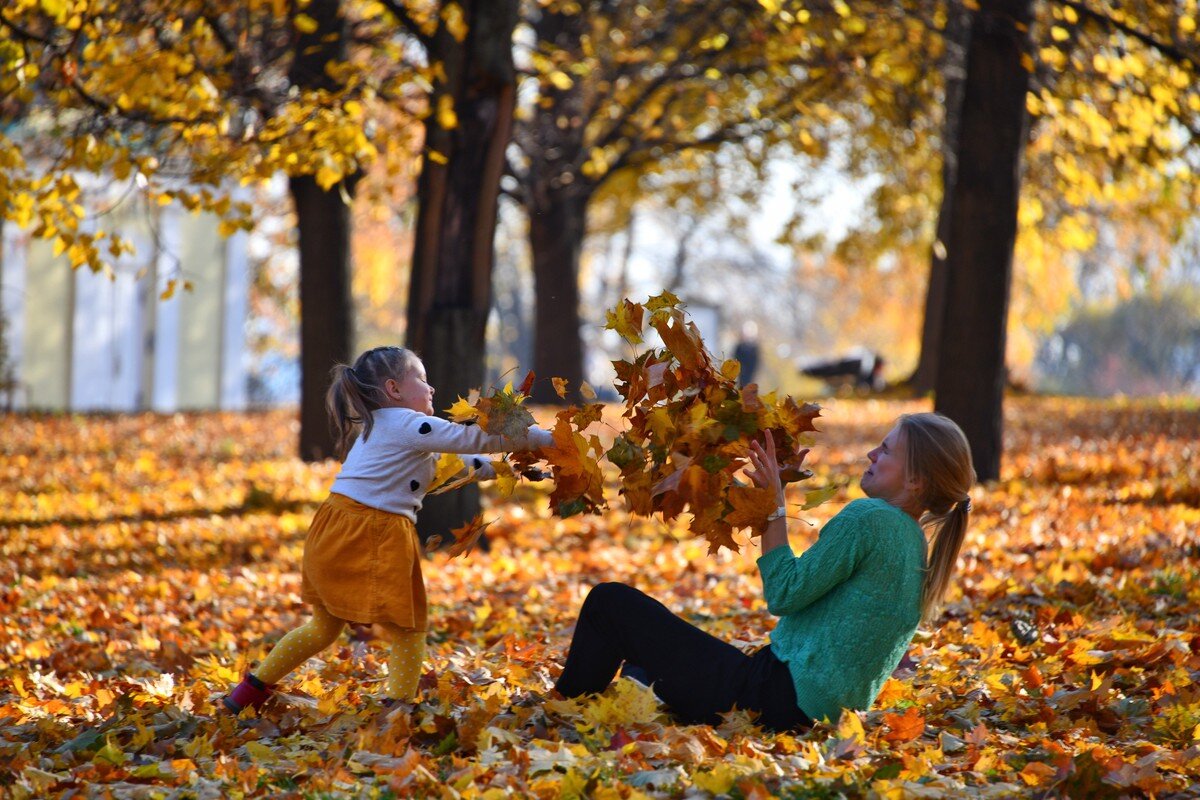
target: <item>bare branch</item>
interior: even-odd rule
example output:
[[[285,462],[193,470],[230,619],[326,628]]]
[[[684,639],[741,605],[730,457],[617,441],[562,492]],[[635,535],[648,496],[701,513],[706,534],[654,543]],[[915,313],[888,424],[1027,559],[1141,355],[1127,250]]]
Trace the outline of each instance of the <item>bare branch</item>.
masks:
[[[382,4],[387,8],[406,32],[420,43],[427,53],[431,52],[433,43],[432,38],[420,30],[406,8],[395,0],[381,0]]]

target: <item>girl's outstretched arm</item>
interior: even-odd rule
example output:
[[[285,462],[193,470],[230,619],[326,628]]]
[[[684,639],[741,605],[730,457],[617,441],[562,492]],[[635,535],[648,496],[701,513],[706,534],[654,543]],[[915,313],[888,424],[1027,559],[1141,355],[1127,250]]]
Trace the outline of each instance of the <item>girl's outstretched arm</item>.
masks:
[[[521,438],[487,434],[477,426],[458,423],[427,415],[418,415],[417,419],[408,424],[408,435],[406,444],[417,450],[434,453],[445,453],[468,454],[509,452],[516,450],[534,450],[552,445],[553,437],[550,432],[532,425]]]

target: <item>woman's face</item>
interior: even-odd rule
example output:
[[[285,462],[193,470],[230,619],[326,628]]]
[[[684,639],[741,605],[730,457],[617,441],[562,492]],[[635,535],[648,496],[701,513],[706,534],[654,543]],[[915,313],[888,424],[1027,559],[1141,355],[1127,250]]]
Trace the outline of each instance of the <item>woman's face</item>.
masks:
[[[907,471],[905,443],[901,429],[898,424],[887,435],[879,446],[871,450],[868,454],[870,465],[862,477],[861,486],[865,494],[869,497],[881,499],[899,508],[906,509],[912,504],[915,486],[908,478]]]

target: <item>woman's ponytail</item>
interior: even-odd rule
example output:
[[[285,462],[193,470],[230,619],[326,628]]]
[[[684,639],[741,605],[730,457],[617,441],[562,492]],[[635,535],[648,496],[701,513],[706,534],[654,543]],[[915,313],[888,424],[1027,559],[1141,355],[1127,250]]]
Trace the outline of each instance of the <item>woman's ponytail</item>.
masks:
[[[944,596],[955,570],[957,560],[969,523],[970,503],[969,498],[965,501],[956,502],[949,512],[940,516],[940,520],[929,520],[935,530],[932,549],[929,555],[922,595],[922,618],[924,622],[933,621],[940,613]]]
[[[921,525],[930,535],[933,543],[928,558],[922,592],[921,613],[924,622],[932,621],[940,612],[944,596],[954,573],[958,558],[969,524],[971,505],[969,492],[976,480],[969,444],[961,429],[950,419],[935,413],[922,413],[902,416],[899,422],[907,452],[907,473],[921,483],[921,506],[930,510],[921,518]]]
[[[385,398],[383,383],[388,379],[402,381],[407,371],[416,360],[415,354],[406,349],[392,346],[376,348],[360,355],[353,366],[338,363],[331,372],[331,384],[326,396],[326,406],[335,440],[335,451],[339,460],[344,460],[360,428],[365,441],[373,427],[373,412],[384,405]]]

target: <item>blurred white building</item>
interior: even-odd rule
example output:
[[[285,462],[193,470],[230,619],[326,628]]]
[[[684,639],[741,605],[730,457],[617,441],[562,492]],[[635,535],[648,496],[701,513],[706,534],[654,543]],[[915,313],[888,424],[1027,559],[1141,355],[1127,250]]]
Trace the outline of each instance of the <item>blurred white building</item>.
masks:
[[[0,388],[0,407],[28,410],[103,411],[241,409],[247,404],[246,328],[249,282],[246,234],[239,233],[227,239],[220,236],[216,217],[191,213],[174,204],[156,210],[118,206],[104,219],[105,230],[116,230],[136,246],[136,253],[120,258],[112,274],[95,274],[86,269],[71,271],[64,256],[54,257],[49,243],[31,238],[30,232],[5,223],[0,254],[0,312],[4,320],[13,385]],[[172,277],[179,287],[170,299],[159,298]],[[184,280],[192,285],[191,291],[182,290]]]

